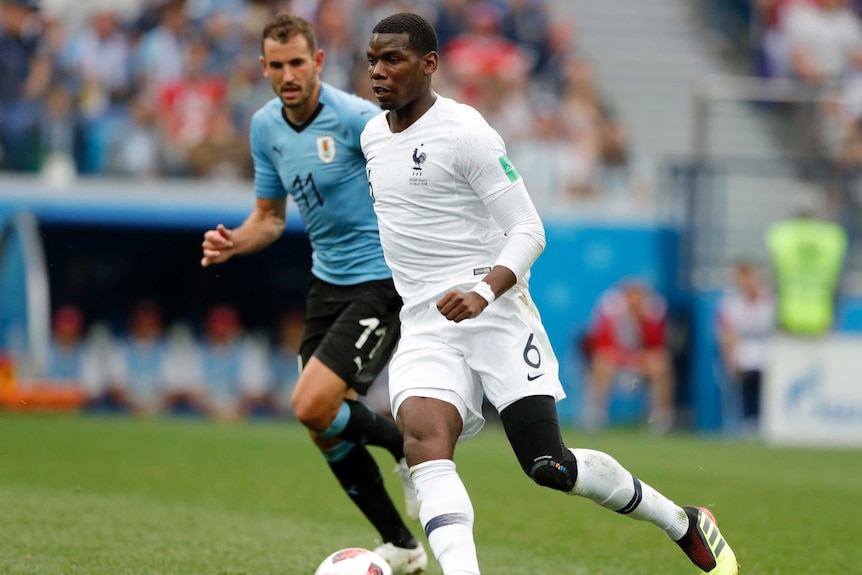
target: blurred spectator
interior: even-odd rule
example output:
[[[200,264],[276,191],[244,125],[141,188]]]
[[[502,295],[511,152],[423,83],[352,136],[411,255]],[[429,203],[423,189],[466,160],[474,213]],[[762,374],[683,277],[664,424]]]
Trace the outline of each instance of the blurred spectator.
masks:
[[[234,420],[244,417],[253,409],[262,403],[271,378],[267,361],[267,350],[263,345],[242,333],[242,327],[238,313],[231,306],[219,305],[212,308],[207,314],[204,327],[204,337],[200,347],[201,371],[206,392],[207,414],[214,419]]]
[[[144,95],[138,95],[131,103],[126,123],[123,129],[123,137],[116,140],[110,156],[109,169],[110,173],[141,178],[158,176],[161,164],[159,147],[160,143],[154,110],[152,105]]]
[[[590,366],[589,389],[585,421],[588,427],[594,429],[602,427],[607,420],[608,400],[609,393],[616,379],[623,373],[631,386],[637,385],[640,378],[644,378],[650,386],[651,410],[648,424],[653,432],[661,434],[669,431],[673,423],[674,376],[670,351],[667,344],[667,305],[664,299],[639,280],[624,281],[620,287],[612,288],[603,294],[596,306],[585,344]]]
[[[79,159],[81,170],[86,173],[101,173],[106,170],[114,140],[118,138],[127,100],[131,96],[132,88],[130,73],[130,46],[128,38],[119,26],[117,13],[110,6],[95,10],[88,24],[74,35],[64,51],[63,63],[74,79],[73,85],[77,98],[82,134],[82,148]]]
[[[116,12],[110,8],[102,8],[94,12],[88,25],[75,34],[66,48],[64,59],[79,86],[79,96],[80,106],[83,116],[90,118],[101,116],[112,103],[124,103],[129,96],[132,88],[129,67],[130,47],[128,37],[120,28]]]
[[[52,317],[52,338],[46,368],[45,377],[53,381],[72,383],[80,386],[83,372],[85,351],[84,341],[85,329],[85,321],[82,312],[76,307],[68,305],[58,307]]]
[[[654,178],[652,165],[647,159],[637,154],[631,149],[625,129],[618,120],[606,116],[601,126],[598,158],[595,169],[594,187],[609,202],[608,206],[612,209],[617,205],[643,206],[651,196]],[[635,200],[634,204],[629,200]]]
[[[202,20],[200,26],[202,35],[208,51],[208,74],[225,75],[239,57],[243,46],[243,39],[241,22],[242,18],[237,16],[244,13],[244,7],[240,12],[236,12],[237,8],[233,4],[244,4],[235,0],[207,0],[218,4],[213,9],[212,13]]]
[[[467,103],[474,103],[487,97],[489,92],[521,83],[528,70],[526,58],[517,45],[500,35],[500,17],[496,9],[490,2],[480,1],[467,8],[467,28],[460,34],[450,40],[443,48],[443,56],[448,73],[456,80],[461,87],[463,97]]]
[[[165,6],[174,0],[130,0],[139,4],[135,13],[133,25],[132,24],[133,35],[138,41],[145,35],[159,26],[164,10]]]
[[[110,376],[106,355],[110,345],[110,333],[106,328],[97,325],[91,328],[89,336],[86,331],[86,323],[83,313],[74,305],[63,305],[56,309],[52,318],[52,335],[44,377],[50,385],[65,387],[75,387],[82,390],[86,395],[88,407],[92,409],[102,409],[119,410],[125,408],[125,398],[123,392],[115,385]]]
[[[319,48],[325,52],[325,64],[320,75],[321,80],[341,89],[350,90],[353,69],[360,55],[365,54],[356,50],[356,43],[352,35],[351,16],[343,0],[320,0],[315,25]]]
[[[481,111],[489,123],[507,142],[515,142],[528,136],[532,119],[529,97],[528,68],[526,57],[516,44],[500,35],[501,18],[497,8],[490,2],[485,0],[474,3],[467,10],[467,28],[465,32],[452,39],[443,50],[448,78],[461,93],[458,97]]]
[[[40,164],[40,119],[42,112],[42,99],[50,83],[52,68],[51,58],[44,40],[35,0],[0,0],[0,168],[19,171],[36,171]]]
[[[834,306],[848,241],[847,234],[842,226],[816,218],[810,210],[802,210],[795,217],[772,224],[766,231],[766,243],[771,255],[776,281],[779,325],[785,332],[796,335],[817,336],[830,331],[834,320]]]
[[[758,26],[757,52],[755,66],[758,74],[764,77],[790,77],[791,73],[785,27],[785,20],[787,9],[791,4],[800,3],[811,3],[816,0],[756,0],[755,20]]]
[[[574,196],[589,196],[595,193],[593,186],[595,171],[601,146],[601,132],[604,120],[602,101],[595,83],[593,64],[584,57],[572,57],[566,63],[566,69],[564,73],[564,87],[561,97],[561,117],[567,132],[573,153],[570,160],[572,164],[572,177],[568,192]]]
[[[570,22],[557,20],[550,24],[547,37],[546,56],[544,63],[534,72],[538,91],[549,93],[557,95],[562,94],[566,84],[566,78],[565,71],[567,70],[569,61],[578,57],[574,24]]]
[[[179,322],[171,326],[166,336],[165,375],[163,401],[165,413],[172,415],[202,416],[206,414],[206,392],[203,377],[203,368],[199,346],[190,327],[184,322]]]
[[[548,0],[92,0],[83,4],[74,0],[0,0],[0,145],[6,149],[0,160],[0,168],[36,171],[44,161],[51,182],[63,183],[73,175],[66,153],[70,124],[74,126],[73,155],[78,172],[146,177],[175,176],[249,178],[246,137],[250,116],[273,95],[259,67],[260,44],[259,31],[279,8],[313,20],[326,60],[323,79],[374,101],[363,56],[372,26],[384,15],[400,11],[416,11],[435,21],[446,65],[437,90],[473,104],[514,148],[518,141],[538,138],[552,157],[568,156],[568,162],[542,162],[546,169],[561,170],[542,179],[564,183],[564,194],[583,195],[591,189],[599,152],[596,109],[595,86],[574,88],[571,61],[578,61],[573,23],[555,18]],[[557,120],[565,122],[565,136],[543,134],[545,127],[534,128],[536,101],[561,100]],[[540,122],[550,115],[542,109]]]
[[[115,339],[113,333],[107,325],[98,322],[91,325],[86,338],[82,381],[90,399],[86,406],[88,410],[101,412],[126,413],[131,411],[131,405],[128,390],[116,376],[115,364],[116,354]]]
[[[858,122],[862,117],[862,46],[850,52],[849,63],[847,72],[841,82],[839,88],[838,98],[839,110],[845,123]]]
[[[498,76],[494,76],[487,79],[482,91],[478,93],[479,98],[475,103],[477,107],[482,109],[485,118],[506,141],[513,142],[525,139],[531,134],[534,118],[527,87],[527,80],[526,76],[502,78]]]
[[[166,83],[180,81],[184,76],[187,57],[186,44],[190,31],[185,11],[185,0],[172,0],[161,8],[158,26],[146,32],[141,39],[136,49],[133,63],[137,84],[148,94],[159,94]]]
[[[117,384],[125,390],[128,404],[135,414],[144,415],[154,415],[162,411],[162,398],[165,391],[166,371],[166,349],[163,337],[163,320],[161,308],[152,301],[141,301],[134,306],[130,317],[128,334],[118,343],[115,368]]]
[[[159,92],[158,103],[161,136],[164,147],[162,161],[171,174],[186,174],[188,167],[188,154],[193,147],[203,142],[212,132],[218,112],[225,102],[226,88],[224,78],[207,74],[207,45],[199,38],[187,43],[185,51],[185,74],[180,78],[165,83]]]
[[[839,165],[846,167],[857,167],[862,165],[862,132],[859,127],[862,122],[862,46],[852,51],[849,57],[849,64],[847,72],[836,87],[832,98],[827,98],[823,105],[824,111],[825,128],[829,143],[833,145],[830,156],[836,160]]]
[[[577,152],[569,142],[564,126],[560,121],[560,105],[550,96],[538,101],[534,109],[530,135],[520,141],[513,141],[509,147],[511,159],[523,177],[533,202],[540,211],[570,205],[582,183],[581,175],[573,158],[577,158]]]
[[[205,138],[190,148],[188,155],[188,162],[191,175],[200,178],[210,178],[222,181],[228,181],[251,178],[253,174],[253,165],[248,140],[238,132],[234,125],[230,110],[227,106],[222,106],[215,113],[211,130],[209,136]]]
[[[818,0],[813,3],[804,2],[793,3],[787,8],[785,26],[789,66],[792,74],[807,84],[818,85],[836,81],[842,77],[848,66],[850,53],[862,44],[862,27],[857,16],[850,8],[847,0]]]
[[[550,20],[547,8],[547,0],[509,0],[507,8],[501,19],[501,32],[503,36],[518,45],[519,49],[525,54],[531,75],[536,74],[543,70],[547,64],[550,56],[549,47]]]
[[[724,369],[732,385],[738,388],[741,399],[741,413],[744,432],[756,433],[759,425],[762,381],[766,360],[768,339],[775,326],[775,300],[763,282],[754,263],[749,260],[740,260],[734,266],[734,286],[723,294],[719,306],[718,321],[719,341]]]
[[[436,17],[433,23],[438,36],[438,41],[441,51],[445,51],[453,39],[466,33],[467,31],[468,13],[472,0],[440,0],[440,5],[438,9]],[[373,5],[379,2],[372,2]],[[370,28],[368,34],[370,37]]]

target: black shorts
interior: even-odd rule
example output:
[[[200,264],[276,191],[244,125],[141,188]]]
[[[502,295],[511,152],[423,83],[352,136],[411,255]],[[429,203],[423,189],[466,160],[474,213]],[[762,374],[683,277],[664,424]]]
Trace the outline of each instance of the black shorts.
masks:
[[[300,348],[300,354],[304,366],[313,355],[335,372],[352,388],[364,395],[376,377],[387,364],[397,344],[400,333],[399,313],[403,303],[391,279],[371,281],[349,286],[334,285],[312,276],[308,289],[305,327]]]

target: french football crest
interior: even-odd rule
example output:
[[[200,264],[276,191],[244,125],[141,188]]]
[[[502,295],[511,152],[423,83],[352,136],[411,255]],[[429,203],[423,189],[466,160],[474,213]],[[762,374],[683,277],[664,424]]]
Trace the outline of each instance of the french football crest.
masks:
[[[317,149],[319,158],[325,163],[329,163],[332,162],[336,155],[335,142],[334,138],[328,135],[326,136],[321,136],[317,138]]]

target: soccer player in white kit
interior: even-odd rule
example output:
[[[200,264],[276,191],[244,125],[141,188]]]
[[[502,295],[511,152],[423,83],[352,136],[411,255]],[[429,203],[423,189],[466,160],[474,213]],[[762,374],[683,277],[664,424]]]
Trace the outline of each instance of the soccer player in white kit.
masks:
[[[393,412],[404,436],[405,454],[420,501],[420,518],[432,549],[445,575],[476,575],[480,573],[473,535],[473,507],[453,461],[455,444],[474,436],[484,424],[481,411],[483,393],[499,412],[506,434],[524,472],[539,485],[588,498],[607,508],[656,525],[676,541],[702,574],[729,575],[738,573],[737,562],[708,511],[697,507],[679,507],[627,471],[609,455],[594,450],[566,448],[561,437],[555,402],[563,397],[556,359],[528,290],[529,269],[544,247],[544,228],[518,172],[508,159],[503,141],[475,109],[435,94],[430,83],[439,61],[436,32],[426,19],[405,12],[382,19],[373,30],[367,53],[373,92],[385,112],[368,121],[361,138],[383,251],[403,301],[401,339],[390,366],[390,393]]]

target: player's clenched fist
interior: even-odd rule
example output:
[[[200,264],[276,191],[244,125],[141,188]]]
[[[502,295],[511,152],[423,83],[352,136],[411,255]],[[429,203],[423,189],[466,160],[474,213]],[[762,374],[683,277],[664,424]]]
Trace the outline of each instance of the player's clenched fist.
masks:
[[[234,249],[233,232],[220,223],[216,229],[205,232],[204,239],[202,243],[203,255],[201,262],[201,266],[206,267],[212,264],[222,263],[234,255]]]
[[[455,291],[451,291],[442,297],[437,303],[437,310],[449,320],[457,323],[463,320],[473,318],[477,316],[487,307],[488,303],[482,296],[472,291],[467,292]]]

